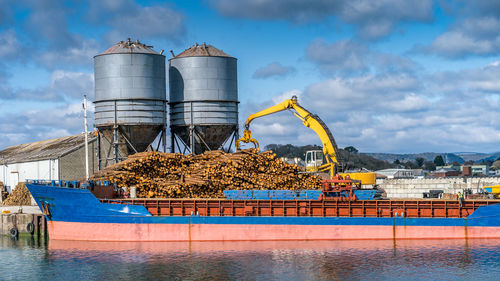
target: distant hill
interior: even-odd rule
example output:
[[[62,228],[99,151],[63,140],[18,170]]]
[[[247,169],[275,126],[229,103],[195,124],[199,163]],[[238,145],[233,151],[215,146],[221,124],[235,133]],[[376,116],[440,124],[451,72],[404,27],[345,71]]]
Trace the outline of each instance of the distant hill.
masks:
[[[441,155],[446,162],[450,163],[457,162],[462,164],[466,161],[461,157],[453,153],[441,153],[425,152],[427,153],[404,154],[379,153],[365,153],[368,155],[378,159],[386,161],[392,163],[397,160],[401,162],[414,161],[418,158],[423,158],[427,161],[433,161],[437,155]]]
[[[415,161],[416,158],[423,158],[427,161],[433,161],[436,156],[441,155],[445,161],[445,162],[450,163],[457,162],[461,164],[467,161],[472,161],[475,163],[479,163],[489,161],[487,160],[493,161],[497,160],[500,156],[500,152],[490,153],[463,152],[447,153],[441,153],[425,152],[427,153],[403,154],[381,153],[366,153],[375,158],[386,161],[392,163],[396,160],[399,160],[400,162]]]
[[[470,161],[479,162],[483,159],[487,158],[491,156],[491,154],[482,153],[468,152],[455,152],[454,154],[460,157],[466,161]]]
[[[339,153],[338,157],[344,166],[344,169],[358,169],[365,168],[369,170],[377,170],[381,169],[392,168],[397,165],[392,164],[380,159],[367,155],[363,153],[351,153],[343,149],[339,149]],[[277,157],[290,157],[288,158],[298,157],[304,160],[305,155],[307,151],[312,150],[321,150],[322,148],[316,145],[296,146],[289,144],[285,145],[277,144],[270,144],[265,146],[264,150],[271,150],[276,153]]]
[[[408,168],[416,168],[406,162],[416,162],[416,158],[422,158],[426,161],[433,162],[436,156],[441,155],[446,163],[450,163],[457,162],[461,164],[467,161],[471,161],[478,163],[497,160],[500,156],[500,152],[490,153],[463,152],[449,153],[437,153],[431,152],[408,154],[378,153],[357,153],[359,152],[350,153],[343,149],[339,149],[339,157],[347,169],[365,168],[371,170],[377,170],[395,167],[394,161],[398,160]],[[318,145],[295,146],[290,144],[285,145],[277,144],[271,144],[266,146],[264,150],[271,150],[275,152],[278,157],[290,157],[288,158],[298,157],[303,159],[307,150],[322,150]]]
[[[489,154],[488,156],[479,160],[478,162],[489,161],[487,160],[494,161],[495,161],[500,158],[500,152],[496,152],[496,153]]]

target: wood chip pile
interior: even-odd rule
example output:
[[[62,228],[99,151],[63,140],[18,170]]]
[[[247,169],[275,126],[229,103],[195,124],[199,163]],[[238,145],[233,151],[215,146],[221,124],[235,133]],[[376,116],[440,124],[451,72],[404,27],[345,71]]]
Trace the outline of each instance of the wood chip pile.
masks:
[[[226,153],[222,151],[209,151],[199,155],[187,155],[172,153],[147,152],[134,154],[124,161],[108,167],[97,173],[91,178],[95,180],[106,180],[116,183],[119,188],[125,187],[130,192],[129,186],[135,186],[137,190],[137,197],[142,198],[223,198],[223,190],[264,189],[276,190],[281,189],[316,189],[321,187],[321,179],[315,175],[302,173],[303,168],[285,163],[276,157],[271,151],[259,153],[253,148],[232,153]]]
[[[8,195],[7,199],[3,201],[3,205],[8,206],[32,205],[31,204],[31,195],[29,191],[24,183],[18,183],[13,191]]]

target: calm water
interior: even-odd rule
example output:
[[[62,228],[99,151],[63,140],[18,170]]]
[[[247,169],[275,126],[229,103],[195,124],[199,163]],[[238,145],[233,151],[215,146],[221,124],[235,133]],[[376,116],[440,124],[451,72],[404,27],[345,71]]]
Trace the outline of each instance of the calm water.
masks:
[[[17,241],[7,237],[0,237],[0,280],[156,280],[160,279],[177,280],[361,280],[500,280],[500,240],[460,240],[388,241],[362,241],[282,242],[228,242],[180,243],[115,243],[93,242],[51,241],[47,243],[28,238],[21,238]]]

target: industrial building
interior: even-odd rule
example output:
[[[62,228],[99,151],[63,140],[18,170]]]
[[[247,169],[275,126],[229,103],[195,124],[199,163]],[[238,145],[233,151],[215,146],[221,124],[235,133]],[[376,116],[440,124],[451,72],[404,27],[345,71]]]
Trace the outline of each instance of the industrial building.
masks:
[[[399,169],[393,168],[395,169],[386,169],[375,171],[376,175],[377,173],[377,178],[399,179],[408,178],[422,178],[424,177],[424,173],[422,169]]]
[[[70,136],[30,143],[12,146],[8,147],[0,152],[0,178],[9,193],[16,186],[18,182],[22,182],[28,179],[53,180],[75,180],[85,178],[85,134],[78,135]],[[96,152],[96,137],[89,134],[89,172],[92,173],[98,170]]]

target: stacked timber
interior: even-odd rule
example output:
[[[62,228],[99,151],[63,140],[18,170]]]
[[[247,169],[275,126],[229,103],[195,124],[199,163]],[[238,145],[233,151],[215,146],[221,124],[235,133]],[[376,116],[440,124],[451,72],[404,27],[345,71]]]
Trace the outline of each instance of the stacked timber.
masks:
[[[91,179],[98,180],[106,180],[114,183],[120,188],[125,188],[129,191],[131,186],[135,186],[137,191],[137,197],[146,198],[218,198],[223,197],[223,190],[267,189],[272,190],[288,189],[292,190],[301,189],[316,189],[321,187],[321,179],[314,175],[303,173],[303,168],[283,162],[271,151],[259,153],[254,148],[231,153],[226,153],[222,151],[208,151],[199,155],[186,155],[175,153],[146,152],[134,154],[124,161],[108,167],[94,175]]]
[[[6,193],[5,188],[3,182],[0,181],[0,202],[2,202],[6,199],[7,195],[7,191]]]
[[[24,183],[18,183],[13,191],[10,193],[5,201],[3,201],[3,205],[8,206],[14,206],[31,205],[31,195],[29,191]]]

